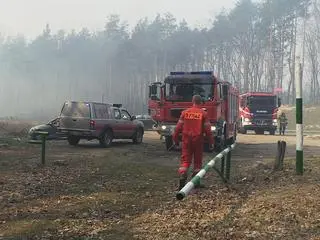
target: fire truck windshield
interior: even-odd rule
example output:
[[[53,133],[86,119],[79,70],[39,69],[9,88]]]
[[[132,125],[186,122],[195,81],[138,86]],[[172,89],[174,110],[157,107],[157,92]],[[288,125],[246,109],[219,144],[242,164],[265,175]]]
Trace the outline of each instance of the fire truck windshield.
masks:
[[[203,101],[207,101],[212,100],[213,96],[213,84],[209,83],[184,83],[178,82],[180,83],[166,83],[165,86],[165,94],[166,100],[178,102],[191,102],[192,100],[193,95],[199,95],[202,97]]]
[[[267,107],[275,107],[277,105],[276,100],[277,100],[276,96],[252,96],[248,97],[248,105],[250,106]]]

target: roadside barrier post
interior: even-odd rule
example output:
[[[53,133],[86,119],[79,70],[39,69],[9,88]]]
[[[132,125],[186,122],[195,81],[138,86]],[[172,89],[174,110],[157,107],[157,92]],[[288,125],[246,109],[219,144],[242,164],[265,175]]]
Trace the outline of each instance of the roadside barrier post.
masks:
[[[296,73],[296,125],[296,173],[302,176],[303,172],[303,122],[303,110],[302,89],[302,72],[303,74],[302,66],[298,58],[298,65]]]
[[[231,164],[231,154],[232,154],[230,150],[227,154],[226,165],[226,178],[229,182],[230,178]]]
[[[204,176],[209,169],[212,168],[216,171],[223,180],[223,181],[227,183],[226,178],[230,178],[231,157],[231,154],[228,154],[235,148],[236,144],[237,143],[235,143],[228,147],[218,154],[205,165],[188,183],[176,194],[176,199],[180,200],[184,199],[191,191],[196,185],[200,183],[200,181]],[[222,160],[226,155],[226,177],[225,179],[224,174],[219,171],[215,166],[216,161],[218,160]]]
[[[41,161],[42,165],[45,165],[46,161],[45,161],[46,145],[46,139],[48,135],[48,132],[46,132],[38,131],[37,134],[39,134],[41,138],[41,143],[42,147],[41,152]]]
[[[224,155],[221,159],[221,162],[220,171],[222,175],[224,174],[225,166],[225,157]]]
[[[274,170],[283,170],[283,164],[286,148],[286,142],[284,141],[278,141],[277,144],[277,152],[274,166]]]
[[[285,141],[281,141],[281,149],[280,162],[279,160],[280,165],[278,166],[280,166],[280,170],[283,170],[283,166],[284,158],[286,150],[286,143]]]

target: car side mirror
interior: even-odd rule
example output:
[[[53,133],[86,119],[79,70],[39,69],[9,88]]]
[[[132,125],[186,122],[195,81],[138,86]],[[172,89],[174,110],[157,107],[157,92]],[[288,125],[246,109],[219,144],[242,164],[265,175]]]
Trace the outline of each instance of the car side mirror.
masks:
[[[136,116],[132,116],[131,118],[132,122],[134,120],[136,120]]]
[[[151,95],[157,95],[157,90],[158,90],[156,85],[152,85],[150,89]]]
[[[159,100],[157,96],[153,95],[151,96],[151,100]]]

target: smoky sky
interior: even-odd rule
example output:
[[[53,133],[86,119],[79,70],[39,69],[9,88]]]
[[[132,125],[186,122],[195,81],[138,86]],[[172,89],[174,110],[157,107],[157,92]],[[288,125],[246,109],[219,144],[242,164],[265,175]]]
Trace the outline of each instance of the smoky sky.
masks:
[[[71,30],[72,29],[79,30],[83,27],[87,27],[91,30],[98,30],[103,28],[107,16],[111,14],[118,14],[129,23],[129,27],[135,24],[141,17],[149,17],[153,18],[158,13],[171,12],[178,20],[185,19],[193,27],[202,27],[209,24],[216,14],[223,8],[229,9],[234,6],[235,0],[225,0],[221,1],[215,0],[128,0],[0,0],[0,31],[2,35],[12,35],[23,34],[30,38],[32,38],[39,34],[47,23],[50,24],[51,29],[55,32],[59,29]]]

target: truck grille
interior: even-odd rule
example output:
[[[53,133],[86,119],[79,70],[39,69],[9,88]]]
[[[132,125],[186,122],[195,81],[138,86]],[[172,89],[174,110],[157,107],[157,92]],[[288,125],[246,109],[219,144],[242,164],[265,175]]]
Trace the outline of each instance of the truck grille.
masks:
[[[255,125],[272,125],[272,119],[254,119],[253,122]]]
[[[259,125],[272,125],[272,114],[255,114],[252,122],[254,123],[252,124]]]

